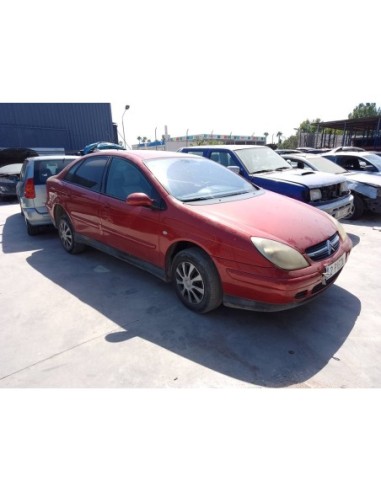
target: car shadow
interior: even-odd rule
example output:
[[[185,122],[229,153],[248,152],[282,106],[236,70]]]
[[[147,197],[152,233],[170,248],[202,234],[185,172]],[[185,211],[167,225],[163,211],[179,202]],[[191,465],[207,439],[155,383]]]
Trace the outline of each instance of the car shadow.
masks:
[[[30,266],[48,279],[115,323],[118,328],[106,334],[104,338],[107,343],[123,343],[135,337],[144,339],[193,362],[232,378],[248,383],[267,387],[278,388],[302,384],[322,370],[330,361],[339,362],[338,352],[350,333],[361,310],[360,300],[339,285],[334,285],[313,302],[292,310],[275,313],[262,313],[238,310],[222,307],[206,315],[199,315],[186,309],[178,299],[171,285],[166,284],[147,273],[100,252],[90,249],[79,255],[69,255],[63,249],[55,232],[50,232],[33,237],[27,236],[21,216],[11,216],[5,223],[3,235],[3,252],[32,251],[26,260]]]
[[[369,211],[366,211],[359,219],[353,220],[347,220],[343,219],[340,221],[344,226],[344,228],[346,224],[350,225],[363,226],[368,228],[371,227],[381,228],[381,214],[377,214]]]

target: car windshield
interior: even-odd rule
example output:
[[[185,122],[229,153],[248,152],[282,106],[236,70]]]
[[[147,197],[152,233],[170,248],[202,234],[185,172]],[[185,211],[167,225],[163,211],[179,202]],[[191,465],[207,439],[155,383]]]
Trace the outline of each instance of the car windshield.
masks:
[[[326,158],[322,157],[311,157],[310,159],[311,165],[319,171],[331,173],[340,174],[344,173],[347,171],[345,169]]]
[[[145,164],[170,194],[179,200],[184,201],[198,201],[240,195],[252,192],[258,189],[254,186],[230,170],[212,161],[201,157],[191,156],[182,156],[180,157],[169,157],[149,159],[145,160]]]
[[[250,147],[246,149],[242,148],[235,151],[243,163],[250,174],[261,173],[269,171],[276,171],[284,169],[292,169],[292,166],[288,163],[279,155],[274,151],[268,147],[257,147],[259,148]]]

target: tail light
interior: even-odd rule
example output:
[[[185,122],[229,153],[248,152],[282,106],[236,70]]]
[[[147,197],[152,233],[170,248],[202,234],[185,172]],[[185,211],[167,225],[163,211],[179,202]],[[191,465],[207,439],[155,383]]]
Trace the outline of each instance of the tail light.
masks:
[[[24,193],[24,197],[28,199],[33,199],[36,197],[35,193],[35,189],[34,182],[33,178],[30,178],[26,181]]]

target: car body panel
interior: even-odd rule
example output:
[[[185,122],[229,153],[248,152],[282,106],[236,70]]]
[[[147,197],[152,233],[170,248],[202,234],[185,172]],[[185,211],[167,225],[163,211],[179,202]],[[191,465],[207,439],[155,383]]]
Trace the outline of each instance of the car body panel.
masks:
[[[211,259],[217,270],[223,289],[223,301],[227,306],[265,311],[284,310],[307,302],[326,289],[336,276],[326,281],[326,268],[342,258],[346,259],[351,249],[351,240],[346,236],[341,237],[338,248],[322,260],[312,261],[306,252],[318,244],[329,244],[332,237],[337,236],[338,223],[322,211],[284,196],[254,187],[238,176],[205,159],[190,155],[185,157],[173,152],[137,151],[107,151],[102,154],[110,157],[102,177],[102,188],[97,192],[85,189],[67,177],[86,164],[87,156],[72,164],[47,182],[48,197],[47,206],[53,222],[57,227],[60,215],[66,214],[73,225],[77,239],[144,269],[168,282],[172,280],[171,266],[175,253],[180,249],[196,247],[205,252]],[[167,160],[174,163],[186,161],[187,169],[193,166],[206,171],[210,168],[229,180],[246,190],[237,196],[211,196],[206,199],[181,200],[170,193],[165,180],[155,166]],[[117,199],[107,194],[109,174],[113,160],[116,156],[128,164],[133,164],[153,187],[152,198],[135,192],[124,200]],[[306,259],[308,267],[290,271],[277,267],[261,254],[251,242],[251,237],[259,237],[276,241],[296,250]],[[146,206],[139,205],[141,196]],[[197,176],[204,179],[198,171]]]
[[[52,155],[47,156],[36,156],[27,158],[23,164],[19,181],[16,188],[17,197],[23,214],[28,222],[34,226],[39,226],[52,224],[46,206],[46,201],[47,197],[46,190],[46,180],[51,176],[62,170],[68,164],[74,161],[79,156]],[[28,179],[33,180],[35,195],[34,199],[25,197],[25,188]]]

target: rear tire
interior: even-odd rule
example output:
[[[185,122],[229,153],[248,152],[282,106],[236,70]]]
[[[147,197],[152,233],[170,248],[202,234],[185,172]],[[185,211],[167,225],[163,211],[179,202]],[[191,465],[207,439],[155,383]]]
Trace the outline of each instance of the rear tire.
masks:
[[[178,253],[173,260],[172,269],[172,276],[174,287],[178,296],[185,306],[191,310],[200,313],[206,313],[217,308],[222,302],[222,288],[219,276],[216,267],[208,255],[198,248],[189,248]]]
[[[357,193],[353,193],[354,200],[353,201],[353,206],[354,206],[352,214],[348,215],[345,219],[350,220],[356,220],[362,216],[365,210],[365,204],[363,200]]]
[[[81,252],[85,249],[85,245],[76,241],[75,238],[75,232],[73,227],[67,215],[63,214],[59,219],[58,224],[58,231],[60,240],[63,247],[68,253],[72,254],[76,254]]]
[[[28,220],[24,217],[25,222],[28,235],[33,236],[37,235],[40,231],[40,230],[39,226],[34,226],[30,224]]]

